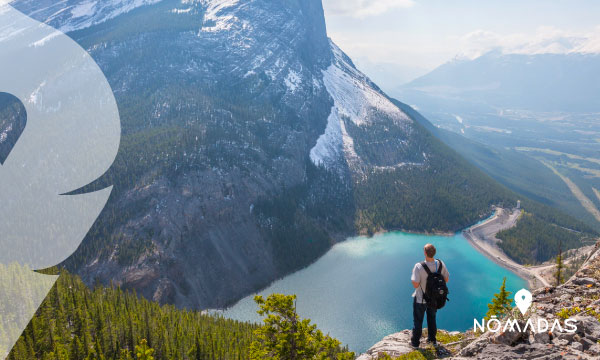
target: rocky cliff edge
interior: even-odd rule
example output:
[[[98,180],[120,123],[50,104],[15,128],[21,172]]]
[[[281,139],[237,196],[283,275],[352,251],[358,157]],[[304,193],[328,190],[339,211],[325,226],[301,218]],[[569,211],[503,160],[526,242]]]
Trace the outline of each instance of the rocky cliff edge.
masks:
[[[533,303],[524,317],[516,309],[509,318],[517,320],[520,330],[515,327],[506,331],[476,333],[471,330],[464,333],[441,331],[437,334],[439,345],[435,348],[425,343],[426,333],[423,338],[420,349],[415,351],[409,345],[410,329],[386,337],[357,358],[357,360],[371,360],[385,358],[387,354],[393,359],[434,359],[438,358],[461,359],[509,360],[518,359],[600,359],[600,252],[597,244],[589,258],[577,273],[565,283],[557,287],[541,288],[533,292]],[[550,331],[537,332],[526,326],[529,318],[536,325],[539,319],[545,319],[549,324]],[[568,318],[570,323],[578,328],[575,332],[568,332],[565,322]],[[562,332],[557,325],[551,332],[553,324],[557,319],[562,326]],[[500,319],[503,326],[508,319]]]

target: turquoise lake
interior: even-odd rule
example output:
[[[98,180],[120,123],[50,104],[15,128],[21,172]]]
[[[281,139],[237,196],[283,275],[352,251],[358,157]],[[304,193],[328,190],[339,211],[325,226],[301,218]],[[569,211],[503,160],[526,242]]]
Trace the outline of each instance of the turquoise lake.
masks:
[[[453,236],[434,236],[392,232],[370,238],[360,237],[351,239],[336,245],[325,255],[312,265],[274,283],[259,294],[266,295],[273,293],[297,294],[297,310],[301,317],[311,319],[320,329],[348,345],[352,351],[359,353],[363,352],[387,335],[405,329],[412,328],[412,287],[410,276],[414,264],[423,260],[423,246],[429,242],[437,247],[437,258],[443,259],[450,273],[449,290],[450,302],[438,313],[437,320],[439,329],[463,331],[472,327],[474,318],[481,319],[486,313],[488,304],[501,285],[503,277],[507,277],[507,289],[513,293],[528,286],[526,282],[511,272],[497,265],[474,249],[460,233]],[[252,296],[248,296],[223,313],[225,317],[245,321],[261,321],[256,312],[257,308]]]

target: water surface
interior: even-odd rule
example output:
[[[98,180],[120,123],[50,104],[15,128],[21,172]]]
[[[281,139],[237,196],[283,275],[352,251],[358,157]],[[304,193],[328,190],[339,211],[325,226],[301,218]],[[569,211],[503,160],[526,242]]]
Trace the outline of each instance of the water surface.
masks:
[[[311,319],[319,328],[337,338],[357,353],[363,352],[388,334],[412,328],[412,287],[410,276],[414,264],[423,260],[423,246],[429,242],[434,244],[438,250],[437,258],[441,258],[446,264],[450,273],[449,290],[450,301],[438,314],[438,328],[463,331],[473,326],[473,318],[481,319],[486,313],[488,304],[501,285],[503,277],[507,277],[507,288],[513,293],[527,286],[526,282],[511,272],[499,266],[475,250],[461,234],[447,237],[391,232],[370,238],[360,237],[338,244],[314,264],[279,281],[260,293],[265,296],[272,293],[297,294],[297,306],[300,316]],[[226,317],[246,321],[259,321],[253,296],[248,296],[224,313]]]

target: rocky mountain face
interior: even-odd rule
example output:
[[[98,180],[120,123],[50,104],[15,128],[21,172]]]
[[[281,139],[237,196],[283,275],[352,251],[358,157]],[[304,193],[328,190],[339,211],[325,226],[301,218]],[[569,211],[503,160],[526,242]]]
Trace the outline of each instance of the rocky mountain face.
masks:
[[[492,204],[517,200],[432,137],[430,133],[392,103],[327,36],[321,0],[117,0],[103,1],[83,0],[49,1],[16,0],[12,4],[19,10],[66,32],[91,54],[107,76],[119,105],[123,131],[121,148],[115,164],[105,176],[83,190],[115,185],[111,200],[77,253],[65,264],[91,283],[112,281],[160,302],[196,308],[225,306],[281,276],[309,264],[347,235],[384,229],[401,229],[425,231],[455,231],[487,215]]]
[[[598,359],[600,354],[600,253],[597,246],[579,271],[564,284],[557,287],[539,289],[533,292],[533,302],[524,318],[517,311],[512,314],[518,320],[520,332],[516,327],[511,330],[496,332],[487,331],[482,334],[475,334],[471,331],[464,333],[441,331],[438,335],[440,346],[436,349],[428,347],[423,340],[421,351],[427,353],[434,358],[503,360],[524,359]],[[411,330],[405,330],[399,333],[388,336],[359,357],[358,360],[366,360],[379,359],[387,354],[393,357],[399,357],[413,352],[409,345]],[[539,319],[547,319],[551,331],[537,332],[525,327],[528,318],[536,325]],[[575,332],[566,332],[565,319],[571,319],[577,328]],[[556,319],[564,326],[561,331],[557,326],[552,332],[551,328]]]
[[[159,2],[160,0],[120,0],[98,1],[91,0],[85,1],[60,1],[60,2],[49,0],[21,0],[12,3],[21,11],[35,18],[41,19],[65,33],[79,29],[87,28],[104,22],[142,6]]]

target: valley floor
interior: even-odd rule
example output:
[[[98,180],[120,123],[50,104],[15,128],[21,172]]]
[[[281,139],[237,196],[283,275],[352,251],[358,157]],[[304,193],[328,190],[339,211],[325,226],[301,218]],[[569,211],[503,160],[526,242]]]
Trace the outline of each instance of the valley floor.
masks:
[[[506,210],[508,209],[498,208],[494,216],[489,219],[466,230],[463,233],[465,237],[474,248],[499,265],[511,271],[528,282],[531,290],[542,287],[549,287],[550,285],[544,276],[543,276],[536,270],[517,263],[508,257],[498,245],[499,240],[495,236],[501,231],[506,230],[515,226],[523,210],[518,209]]]

